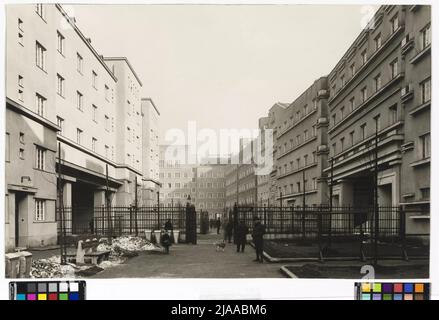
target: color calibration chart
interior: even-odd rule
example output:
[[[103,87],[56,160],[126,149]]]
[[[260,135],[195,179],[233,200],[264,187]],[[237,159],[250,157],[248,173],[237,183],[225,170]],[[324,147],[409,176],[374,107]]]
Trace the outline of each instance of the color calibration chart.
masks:
[[[34,281],[30,282],[10,282],[10,300],[33,301],[72,301],[85,300],[85,281]]]
[[[430,283],[418,283],[414,282],[406,283],[370,282],[363,282],[361,283],[355,283],[356,291],[356,299],[359,300],[430,300]]]

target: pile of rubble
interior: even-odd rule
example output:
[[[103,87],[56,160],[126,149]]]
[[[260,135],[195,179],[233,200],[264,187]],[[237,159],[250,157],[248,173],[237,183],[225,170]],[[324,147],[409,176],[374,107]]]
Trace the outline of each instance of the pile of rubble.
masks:
[[[53,278],[74,277],[75,271],[78,269],[72,264],[60,265],[60,256],[56,255],[51,257],[47,259],[41,259],[33,260],[31,269],[30,274],[31,278]]]
[[[108,240],[104,238],[101,238],[99,246],[97,248],[98,251],[110,250],[110,260],[121,257],[129,257],[134,256],[143,251],[156,251],[161,249],[150,242],[140,237],[130,236],[122,236],[112,240],[111,244],[109,244]]]

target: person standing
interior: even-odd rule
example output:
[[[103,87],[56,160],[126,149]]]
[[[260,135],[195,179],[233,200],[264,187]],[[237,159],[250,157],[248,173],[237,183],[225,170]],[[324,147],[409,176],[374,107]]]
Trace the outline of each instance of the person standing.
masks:
[[[169,248],[171,245],[171,238],[167,230],[165,230],[163,235],[161,241],[162,244],[165,249],[165,253],[168,254],[169,254]]]
[[[216,221],[217,234],[220,234],[221,221],[219,217],[218,217]]]
[[[265,233],[265,227],[261,222],[259,218],[257,218],[259,217],[255,218],[255,222],[252,234],[252,237],[255,245],[256,255],[256,259],[253,261],[261,262],[262,264],[263,260],[263,237]]]
[[[225,241],[228,241],[228,243],[232,243],[231,242],[233,231],[233,224],[232,220],[229,219],[226,225],[225,230]]]
[[[173,227],[172,223],[170,219],[168,219],[165,224],[164,227],[165,230],[167,231],[171,231],[171,232],[173,231]]]
[[[237,252],[244,252],[246,243],[247,241],[248,228],[243,220],[241,220],[235,231],[235,236],[237,247]]]

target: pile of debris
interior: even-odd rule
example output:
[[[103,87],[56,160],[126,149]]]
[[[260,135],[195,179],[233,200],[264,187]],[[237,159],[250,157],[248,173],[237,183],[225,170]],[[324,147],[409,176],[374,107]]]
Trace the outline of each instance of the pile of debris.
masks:
[[[31,269],[30,274],[31,278],[51,278],[74,277],[77,267],[72,264],[60,265],[60,256],[56,255],[46,259],[41,259],[33,260]]]
[[[110,250],[110,260],[117,259],[121,257],[125,257],[127,258],[138,255],[139,252],[146,251],[156,251],[161,249],[150,242],[140,237],[130,236],[122,236],[112,240],[111,245],[106,238],[101,238],[99,246],[97,248],[98,251]]]

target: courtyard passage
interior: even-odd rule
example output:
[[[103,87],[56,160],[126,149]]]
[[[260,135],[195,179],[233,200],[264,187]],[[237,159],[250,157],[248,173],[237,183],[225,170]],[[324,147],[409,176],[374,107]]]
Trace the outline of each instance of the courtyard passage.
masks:
[[[170,254],[154,254],[142,253],[138,256],[128,260],[123,264],[107,269],[91,277],[94,278],[116,278],[121,277],[128,278],[132,277],[145,278],[283,278],[279,264],[265,263],[254,262],[255,256],[255,251],[253,247],[247,245],[244,253],[237,253],[235,245],[227,243],[224,252],[220,251],[216,252],[215,242],[221,240],[223,236],[214,234],[209,234],[205,235],[198,235],[197,245],[187,244],[179,244],[173,245],[170,249]]]

